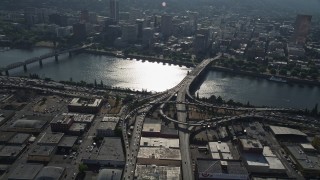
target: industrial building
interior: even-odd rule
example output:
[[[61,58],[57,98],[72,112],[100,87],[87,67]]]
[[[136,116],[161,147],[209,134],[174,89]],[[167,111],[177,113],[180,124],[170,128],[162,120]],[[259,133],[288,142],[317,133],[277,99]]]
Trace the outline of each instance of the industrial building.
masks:
[[[1,131],[0,134],[0,144],[7,144],[12,137],[17,133],[13,132],[7,132]]]
[[[12,171],[9,175],[8,180],[31,180],[35,179],[36,175],[39,173],[43,166],[42,164],[37,164],[27,163],[25,164],[20,164],[15,168]]]
[[[122,174],[122,170],[120,169],[105,169],[105,168],[100,170],[98,175],[97,180],[121,180]]]
[[[223,142],[210,142],[208,143],[209,149],[213,160],[214,159],[233,159],[233,157],[230,151],[230,149],[227,143]]]
[[[47,167],[43,167],[34,180],[48,180],[46,179],[55,180],[59,180],[63,179],[63,178],[66,174],[66,169],[63,167],[49,166],[45,166]]]
[[[140,143],[140,147],[156,147],[173,148],[179,148],[179,139],[164,138],[148,137],[141,137]]]
[[[297,164],[297,166],[301,173],[306,177],[319,177],[320,175],[320,159],[319,161],[320,154],[316,151],[307,151],[303,150],[303,146],[295,145],[287,145],[285,148],[290,154],[293,159]]]
[[[45,162],[49,162],[54,154],[55,154],[56,150],[56,146],[40,145],[36,145],[30,152],[29,150],[28,157],[28,161],[34,161]]]
[[[307,135],[299,130],[286,127],[276,126],[269,126],[270,131],[271,131],[276,138],[286,140],[291,140],[293,137],[295,140],[296,141],[305,141]]]
[[[43,134],[39,135],[40,137],[37,143],[39,145],[47,145],[54,146],[58,145],[60,141],[64,135],[64,133],[50,133],[44,132]]]
[[[197,170],[196,174],[197,174],[199,180],[206,180],[210,179],[215,180],[227,180],[233,179],[242,180],[246,180],[250,177],[245,167],[242,163],[241,161],[233,160],[217,160],[201,159],[197,159]]]
[[[96,130],[96,135],[99,137],[103,137],[114,136],[114,133],[117,125],[119,121],[119,117],[104,117],[100,123]]]
[[[139,164],[149,164],[149,165],[153,164],[161,166],[171,165],[172,166],[180,166],[181,162],[181,158],[180,149],[167,148],[157,147],[140,147],[139,152],[137,158],[138,159],[137,162]]]
[[[67,132],[74,121],[74,116],[64,115],[58,115],[51,121],[50,125],[52,133],[53,132]]]
[[[46,123],[47,125],[47,120],[31,119],[17,119],[19,120],[15,120],[7,129],[7,131],[21,132],[28,133],[39,133],[43,131],[45,127]]]
[[[87,129],[87,124],[85,123],[73,123],[69,129],[68,134],[78,136],[82,135]]]
[[[19,145],[21,146],[13,145],[5,145],[7,146],[3,146],[0,150],[0,161],[3,162],[12,162],[16,160],[22,153],[26,146],[27,145]]]
[[[8,144],[13,145],[21,145],[26,144],[31,136],[31,134],[23,133],[18,133],[14,135],[8,142]]]
[[[59,143],[57,147],[57,151],[63,153],[67,153],[71,151],[73,146],[76,144],[78,137],[74,136],[64,136]]]
[[[170,180],[180,180],[182,179],[181,174],[181,170],[180,166],[174,167],[176,166],[166,166],[148,165],[136,165],[135,175],[135,179],[139,180],[148,179]]]
[[[144,123],[143,126],[142,132],[142,136],[147,137],[161,137],[161,128],[162,124],[161,120],[146,118]]]
[[[240,145],[241,150],[245,152],[247,152],[262,153],[263,151],[263,147],[259,140],[253,139],[239,139]]]
[[[64,116],[68,117],[73,118],[73,121],[79,123],[85,123],[89,125],[90,124],[93,122],[95,115],[91,114],[74,113],[63,113],[62,116]]]
[[[4,124],[5,123],[15,115],[15,111],[9,110],[0,110],[0,126]]]
[[[74,98],[70,103],[68,106],[68,110],[71,112],[87,113],[91,113],[93,114],[97,113],[102,105],[102,99],[97,99],[88,101],[80,98]]]
[[[118,137],[105,137],[97,152],[91,153],[86,154],[82,159],[83,163],[90,165],[96,165],[98,164],[102,166],[106,166],[123,167],[125,164],[125,160],[121,139]]]
[[[244,161],[247,166],[248,171],[252,172],[253,173],[263,173],[282,174],[286,174],[286,169],[280,160],[272,151],[269,146],[264,146],[261,153],[260,153],[256,151],[246,151],[242,153],[242,157]]]

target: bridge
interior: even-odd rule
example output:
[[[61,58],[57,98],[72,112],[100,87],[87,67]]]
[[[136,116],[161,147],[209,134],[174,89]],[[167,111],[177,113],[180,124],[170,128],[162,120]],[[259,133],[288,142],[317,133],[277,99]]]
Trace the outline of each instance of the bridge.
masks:
[[[58,56],[65,53],[69,53],[69,56],[72,56],[72,52],[81,50],[89,47],[93,44],[90,44],[86,45],[80,46],[69,48],[71,49],[60,50],[56,50],[52,52],[39,56],[40,57],[35,57],[25,60],[21,62],[17,62],[10,64],[5,67],[0,67],[0,74],[1,76],[4,71],[7,76],[9,75],[9,70],[11,70],[19,67],[23,67],[24,71],[27,71],[27,65],[35,62],[39,62],[39,65],[42,66],[42,61],[51,57],[55,57],[55,61],[58,61]]]

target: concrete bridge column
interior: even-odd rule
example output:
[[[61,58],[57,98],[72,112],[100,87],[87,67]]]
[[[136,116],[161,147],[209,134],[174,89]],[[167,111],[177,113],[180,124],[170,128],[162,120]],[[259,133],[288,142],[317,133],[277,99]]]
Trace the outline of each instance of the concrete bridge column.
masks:
[[[72,53],[73,52],[69,51],[69,58],[72,57]]]
[[[7,69],[5,72],[6,76],[9,76],[9,71]]]
[[[41,68],[43,65],[42,60],[39,60],[39,64]]]
[[[24,71],[27,71],[27,65],[25,65],[27,64],[23,65]]]
[[[55,55],[55,61],[58,62],[58,55]]]

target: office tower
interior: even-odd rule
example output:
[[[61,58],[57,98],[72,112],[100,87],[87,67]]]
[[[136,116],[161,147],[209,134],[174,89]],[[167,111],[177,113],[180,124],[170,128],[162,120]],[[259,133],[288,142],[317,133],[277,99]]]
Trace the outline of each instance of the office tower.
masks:
[[[294,27],[293,39],[294,43],[299,44],[304,44],[306,41],[307,36],[308,36],[311,24],[311,20],[312,16],[310,15],[297,15]]]
[[[143,24],[145,24],[145,20],[143,19],[138,19],[136,20],[137,28],[137,35],[138,39],[141,39],[142,37],[143,29],[145,25]]]
[[[116,22],[120,21],[119,20],[119,1],[117,0],[110,0],[110,18],[111,18]]]
[[[170,36],[172,33],[172,29],[173,25],[172,20],[172,16],[167,14],[163,14],[165,15],[162,15],[161,20],[161,32],[162,34],[165,38]]]

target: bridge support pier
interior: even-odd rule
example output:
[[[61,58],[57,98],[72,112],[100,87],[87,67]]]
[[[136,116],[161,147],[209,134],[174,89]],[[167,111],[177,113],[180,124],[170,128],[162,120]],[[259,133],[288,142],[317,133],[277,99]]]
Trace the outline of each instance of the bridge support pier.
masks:
[[[6,76],[9,76],[9,71],[7,69],[5,72]]]
[[[55,61],[58,62],[58,55],[55,55]]]
[[[23,68],[26,73],[27,69],[27,65],[25,65],[27,64],[23,65]]]
[[[72,52],[70,50],[69,52],[69,58],[73,57],[72,56]]]
[[[39,64],[41,68],[43,65],[42,60],[39,60]]]

